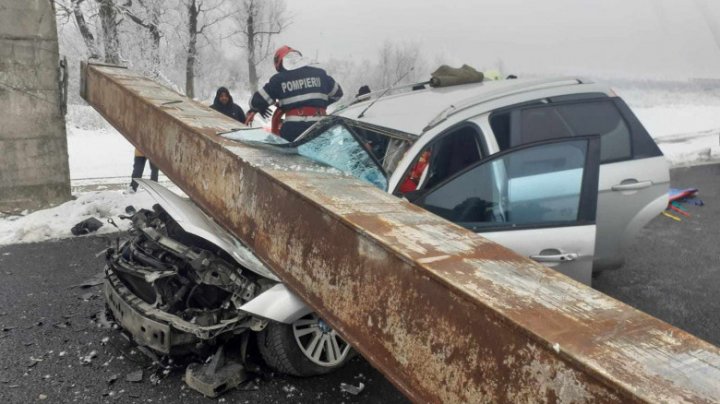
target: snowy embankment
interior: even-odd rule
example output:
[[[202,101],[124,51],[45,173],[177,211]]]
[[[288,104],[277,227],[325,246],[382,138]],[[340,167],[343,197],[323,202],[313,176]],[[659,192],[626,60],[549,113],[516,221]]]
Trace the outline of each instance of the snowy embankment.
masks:
[[[117,216],[125,214],[125,207],[131,205],[138,209],[142,207],[147,208],[152,206],[154,202],[147,192],[128,194],[121,191],[100,191],[78,194],[76,199],[50,209],[41,210],[25,215],[0,217],[0,245],[36,242],[54,239],[72,237],[71,228],[79,222],[93,216],[105,224],[94,234],[104,234],[127,230],[130,224],[128,220],[120,220]],[[106,221],[111,218],[117,226],[116,227]]]
[[[125,208],[130,205],[136,208],[151,208],[155,202],[146,192],[128,193],[134,155],[134,147],[105,121],[91,106],[69,106],[67,118],[67,130],[70,173],[74,199],[53,208],[19,215],[0,215],[0,245],[35,242],[63,238],[72,237],[71,228],[83,220],[93,217],[105,223],[95,234],[104,234],[128,230],[130,222],[126,220],[120,220],[117,216],[125,214]],[[149,167],[145,168],[145,177],[149,176]],[[108,219],[112,219],[117,226],[108,223]],[[82,189],[94,189],[91,191],[82,191]]]
[[[0,245],[28,242],[35,242],[72,236],[70,230],[76,223],[93,216],[106,224],[97,233],[110,233],[119,229],[107,223],[107,219],[112,218],[121,230],[126,230],[130,222],[117,219],[118,215],[124,214],[126,206],[132,205],[138,208],[150,208],[154,202],[144,190],[134,194],[123,193],[129,183],[133,160],[133,146],[98,115],[90,106],[75,106],[69,108],[67,128],[71,178],[76,199],[54,208],[19,216],[0,216]],[[720,161],[720,95],[713,92],[694,93],[690,92],[682,93],[656,90],[618,89],[618,93],[624,98],[657,142],[673,166],[700,164],[709,161]],[[161,175],[161,182],[168,182]],[[150,173],[147,166],[145,177]],[[180,193],[176,187],[170,187]]]
[[[618,89],[619,95],[623,97],[657,143],[672,166],[686,166],[700,164],[715,161],[720,161],[720,91],[690,92],[626,89]]]

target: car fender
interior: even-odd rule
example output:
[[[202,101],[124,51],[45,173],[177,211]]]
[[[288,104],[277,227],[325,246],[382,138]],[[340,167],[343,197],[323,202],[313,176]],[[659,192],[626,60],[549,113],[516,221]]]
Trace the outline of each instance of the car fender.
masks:
[[[312,312],[312,309],[308,306],[296,295],[283,284],[276,284],[276,285],[255,297],[255,298],[243,305],[239,309],[252,315],[281,323],[290,324]]]

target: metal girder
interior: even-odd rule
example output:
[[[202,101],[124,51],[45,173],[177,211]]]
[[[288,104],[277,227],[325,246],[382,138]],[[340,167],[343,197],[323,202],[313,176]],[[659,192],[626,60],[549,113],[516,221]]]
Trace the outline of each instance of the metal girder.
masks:
[[[410,204],[359,181],[333,173],[301,157],[281,155],[232,142],[217,136],[239,124],[132,71],[105,66],[83,65],[83,97],[213,218],[245,243],[293,290],[322,316],[409,398],[417,402],[716,402],[720,397],[720,349]]]

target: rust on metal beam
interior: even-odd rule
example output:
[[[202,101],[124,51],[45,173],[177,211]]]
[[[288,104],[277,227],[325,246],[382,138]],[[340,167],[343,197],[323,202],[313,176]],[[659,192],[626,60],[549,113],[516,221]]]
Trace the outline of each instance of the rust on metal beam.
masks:
[[[251,248],[294,291],[306,301],[409,398],[417,402],[714,402],[720,398],[720,349],[412,205],[354,179],[332,173],[303,158],[248,147],[217,136],[236,127],[236,122],[129,70],[86,64],[83,68],[83,97],[213,218]]]

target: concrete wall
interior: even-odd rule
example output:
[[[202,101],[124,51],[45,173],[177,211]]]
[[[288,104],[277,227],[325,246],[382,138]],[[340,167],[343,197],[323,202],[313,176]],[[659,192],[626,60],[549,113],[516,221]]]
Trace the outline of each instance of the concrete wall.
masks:
[[[38,208],[63,202],[70,199],[69,168],[64,116],[61,112],[60,102],[58,42],[54,9],[52,0],[0,0],[0,211],[13,211]]]

